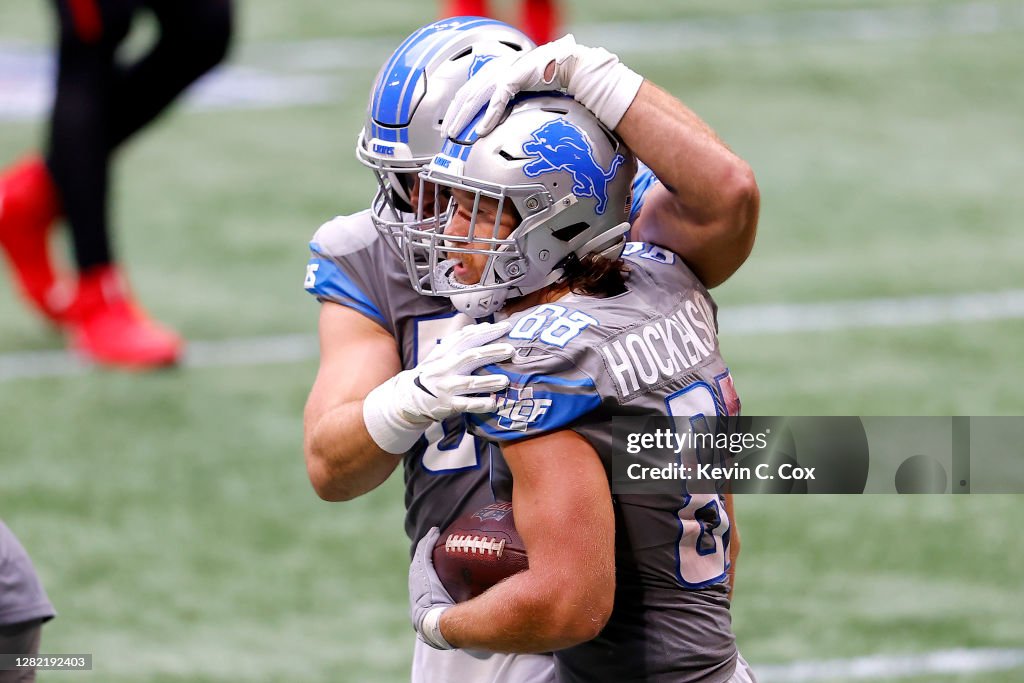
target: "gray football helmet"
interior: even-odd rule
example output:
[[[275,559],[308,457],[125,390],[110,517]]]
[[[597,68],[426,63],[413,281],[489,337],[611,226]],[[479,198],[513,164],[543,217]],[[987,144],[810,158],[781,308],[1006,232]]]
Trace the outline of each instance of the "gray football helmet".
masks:
[[[421,28],[408,37],[383,65],[373,85],[365,124],[358,137],[356,151],[357,159],[374,171],[379,186],[371,208],[374,225],[392,248],[399,253],[403,222],[435,197],[410,197],[413,178],[435,155],[443,142],[440,127],[445,111],[460,86],[491,58],[528,51],[536,46],[524,33],[502,22],[481,17],[455,17],[434,22]]]
[[[527,294],[554,283],[562,276],[566,259],[596,253],[608,258],[618,258],[625,243],[636,159],[623,142],[604,126],[584,106],[565,96],[526,94],[513,102],[504,120],[487,136],[476,137],[474,119],[457,139],[449,139],[420,176],[434,185],[439,196],[454,187],[475,195],[467,236],[444,234],[454,212],[454,204],[434,218],[404,225],[404,261],[415,289],[422,294],[450,297],[456,309],[478,319],[500,309],[507,299]],[[496,226],[491,230],[477,227],[477,214],[482,196],[496,199],[498,216],[510,202],[521,220],[511,234],[502,239]],[[461,254],[482,254],[488,258],[479,283],[462,284],[452,274]]]

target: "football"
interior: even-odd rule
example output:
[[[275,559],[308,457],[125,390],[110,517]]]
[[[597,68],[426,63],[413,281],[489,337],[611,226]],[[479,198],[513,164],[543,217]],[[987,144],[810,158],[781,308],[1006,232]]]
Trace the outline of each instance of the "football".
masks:
[[[504,579],[526,569],[528,561],[524,544],[515,527],[511,502],[497,502],[455,520],[440,536],[432,554],[435,571],[452,598],[457,602],[469,600]]]

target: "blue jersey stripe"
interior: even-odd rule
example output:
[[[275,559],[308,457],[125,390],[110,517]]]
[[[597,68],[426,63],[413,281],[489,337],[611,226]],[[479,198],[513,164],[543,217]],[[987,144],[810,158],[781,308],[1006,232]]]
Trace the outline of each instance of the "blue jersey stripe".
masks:
[[[333,261],[322,258],[315,257],[310,259],[309,264],[315,267],[315,279],[313,284],[306,287],[307,291],[314,295],[348,306],[386,326],[383,314],[368,296]]]
[[[496,413],[466,415],[470,422],[489,436],[499,441],[512,441],[559,430],[580,419],[600,406],[602,399],[597,393],[569,394],[534,389],[528,399],[510,400],[504,404],[500,402]]]

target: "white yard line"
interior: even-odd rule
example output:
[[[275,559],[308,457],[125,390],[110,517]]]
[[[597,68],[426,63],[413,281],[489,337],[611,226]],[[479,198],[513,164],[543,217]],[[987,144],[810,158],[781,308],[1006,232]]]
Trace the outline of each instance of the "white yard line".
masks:
[[[898,327],[979,321],[1003,320],[1024,318],[1024,290],[1007,290],[997,292],[942,296],[927,296],[797,304],[774,304],[723,307],[719,313],[719,324],[722,335],[761,334],[827,331],[831,330],[888,327]]]
[[[970,674],[1009,670],[1024,667],[1024,649],[953,649],[909,655],[879,655],[837,660],[798,662],[780,665],[761,665],[752,667],[760,683],[819,683],[827,681],[867,681],[938,675]]]
[[[813,43],[907,41],[949,36],[1020,32],[1024,27],[1024,2],[989,2],[980,0],[955,4],[769,12],[727,17],[650,22],[581,23],[570,26],[581,43],[601,45],[621,55],[668,54],[713,49]],[[232,63],[199,82],[186,98],[186,108],[196,110],[282,107],[338,102],[353,90],[347,82],[358,69],[359,93],[365,89],[366,71],[373,71],[398,44],[400,37],[345,38],[245,45]],[[34,120],[44,115],[50,99],[53,64],[49,46],[22,43],[0,42],[0,86],[5,94],[0,100],[0,121]]]
[[[182,366],[192,368],[243,366],[253,366],[304,361],[318,357],[318,341],[314,334],[296,334],[261,337],[235,338],[213,341],[192,341],[188,343],[187,350]],[[36,379],[50,377],[66,377],[90,372],[93,368],[70,352],[53,350],[0,354],[0,383],[20,379]]]
[[[1024,290],[1006,290],[999,292],[944,296],[929,296],[803,304],[773,304],[727,307],[720,311],[719,320],[722,337],[889,327],[901,327],[970,322],[1024,319]],[[314,333],[275,336],[232,338],[214,341],[194,341],[189,343],[183,366],[189,368],[251,366],[307,361],[318,357],[318,343]],[[88,372],[92,369],[67,352],[54,350],[0,354],[0,383],[21,379],[70,376]]]

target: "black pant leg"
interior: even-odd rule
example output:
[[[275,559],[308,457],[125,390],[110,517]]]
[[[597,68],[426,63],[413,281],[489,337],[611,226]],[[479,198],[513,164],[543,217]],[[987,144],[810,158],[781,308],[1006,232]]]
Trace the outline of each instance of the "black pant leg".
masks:
[[[0,652],[7,654],[18,654],[31,655],[38,654],[43,620],[37,619],[12,625],[0,626]],[[33,683],[36,679],[35,670],[22,670],[8,671],[0,670],[0,683]]]
[[[156,16],[160,27],[159,38],[150,51],[137,62],[118,69],[111,96],[114,102],[110,135],[111,145],[116,147],[154,119],[192,83],[223,60],[230,44],[233,24],[233,9],[231,0],[150,0],[147,4]]]
[[[59,191],[64,213],[70,226],[78,270],[111,262],[111,251],[108,224],[108,198],[110,151],[109,129],[113,105],[112,95],[116,72],[114,52],[127,34],[138,4],[137,0],[54,0],[59,27],[57,83],[49,130],[48,165]]]

